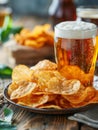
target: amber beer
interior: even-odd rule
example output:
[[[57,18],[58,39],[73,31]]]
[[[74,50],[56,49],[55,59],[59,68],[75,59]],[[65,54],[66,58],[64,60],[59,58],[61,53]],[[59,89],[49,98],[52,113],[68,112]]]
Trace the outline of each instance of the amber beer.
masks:
[[[2,27],[6,16],[10,16],[11,18],[12,12],[11,8],[7,7],[0,7],[0,27]]]
[[[85,22],[79,21],[81,22],[75,21],[70,21],[66,22],[63,22],[55,26],[55,55],[56,61],[58,65],[58,69],[62,75],[66,77],[68,79],[76,79],[80,80],[82,84],[86,86],[91,85],[93,85],[93,81],[95,66],[97,54],[98,46],[96,43],[96,38],[97,28],[95,24]]]

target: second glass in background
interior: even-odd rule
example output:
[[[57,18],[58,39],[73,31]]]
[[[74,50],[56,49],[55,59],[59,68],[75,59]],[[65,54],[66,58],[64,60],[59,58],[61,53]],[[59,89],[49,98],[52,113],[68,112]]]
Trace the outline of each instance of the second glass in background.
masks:
[[[8,6],[8,2],[10,1],[6,0],[0,0],[0,27],[2,27],[4,23],[5,17],[7,16],[11,17],[12,15],[12,11],[11,7]]]
[[[98,28],[98,6],[80,6],[78,7],[77,7],[76,11],[77,17],[77,21],[83,21],[93,23],[97,25]],[[97,55],[96,68],[95,74],[97,74],[98,76],[98,57]],[[98,34],[98,29],[97,32]],[[97,38],[98,40],[98,35]]]
[[[80,6],[76,9],[77,19],[78,20],[79,20],[92,23],[96,24],[98,27],[98,6]]]

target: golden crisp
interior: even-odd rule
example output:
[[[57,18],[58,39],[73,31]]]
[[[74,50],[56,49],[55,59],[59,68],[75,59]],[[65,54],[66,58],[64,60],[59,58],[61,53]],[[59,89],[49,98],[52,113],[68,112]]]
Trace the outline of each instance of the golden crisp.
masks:
[[[20,98],[19,98],[17,103],[23,105],[31,107],[37,107],[41,105],[46,103],[48,100],[49,96],[47,95],[42,95],[44,94],[40,95],[33,95],[31,94],[24,97]]]
[[[27,29],[22,29],[20,33],[15,35],[15,39],[17,43],[25,46],[29,46],[35,48],[40,48],[44,46],[52,46],[53,48],[54,40],[54,34],[53,30],[52,30],[50,25],[49,24],[46,24],[42,25],[38,25],[34,27],[35,28],[31,30]]]
[[[24,97],[31,94],[33,90],[34,91],[35,90],[37,85],[35,84],[37,83],[27,82],[22,82],[22,84],[18,86],[18,88],[13,91],[10,96],[10,97],[12,100]]]
[[[39,61],[36,65],[31,67],[31,69],[35,71],[40,70],[57,70],[57,64],[48,60],[44,59],[46,60]]]
[[[31,71],[30,70],[27,66],[23,65],[18,65],[13,69],[12,76],[12,81],[14,82],[25,81],[23,80],[28,81],[30,80],[30,75]]]
[[[98,103],[98,90],[95,90],[95,88],[91,86],[86,86],[88,87],[83,86],[81,82],[79,80],[75,79],[71,79],[69,80],[62,76],[58,70],[57,69],[57,64],[52,62],[48,60],[43,60],[34,66],[30,68],[24,65],[20,65],[16,66],[13,70],[12,77],[12,82],[9,86],[8,89],[8,93],[10,97],[10,99],[17,103],[21,105],[27,106],[35,108],[48,109],[52,108],[55,109],[63,109],[78,108],[87,105],[91,103]],[[24,33],[22,31],[22,35],[26,32],[24,30]]]
[[[84,102],[85,100],[89,100],[95,96],[95,89],[93,87],[89,87],[89,86],[85,88],[82,86],[81,87],[80,91],[79,91],[76,93],[72,95],[63,95],[63,97],[71,103],[75,105],[72,106],[77,105]]]
[[[77,92],[80,88],[81,83],[79,82],[81,81],[75,80],[66,80],[66,78],[61,75],[57,70],[53,71],[49,70],[38,70],[40,71],[35,71],[32,76],[32,81],[35,81],[38,85],[40,91],[42,91],[55,94],[71,95],[75,93],[77,93]]]
[[[14,82],[12,82],[9,86],[8,90],[8,94],[11,95],[13,91],[17,89],[18,87],[18,85]]]

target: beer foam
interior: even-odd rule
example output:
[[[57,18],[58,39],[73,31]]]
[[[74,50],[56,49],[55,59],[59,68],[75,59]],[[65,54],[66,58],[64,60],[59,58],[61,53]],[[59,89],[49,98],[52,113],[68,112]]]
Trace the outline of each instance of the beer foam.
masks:
[[[77,8],[77,16],[80,17],[85,18],[89,18],[98,19],[98,9],[96,8]]]
[[[98,12],[97,14],[94,12],[84,12],[86,11],[78,13],[78,17],[86,18],[97,19],[98,19]]]
[[[55,30],[55,36],[58,37],[65,38],[76,39],[80,39],[93,38],[91,37],[96,36],[97,30],[97,26],[95,24],[81,21],[66,21],[68,22],[63,22],[56,25]]]

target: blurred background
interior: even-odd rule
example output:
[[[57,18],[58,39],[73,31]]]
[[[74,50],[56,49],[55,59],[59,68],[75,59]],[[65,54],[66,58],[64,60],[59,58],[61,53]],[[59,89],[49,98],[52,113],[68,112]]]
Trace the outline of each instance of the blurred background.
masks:
[[[9,0],[9,5],[12,9],[13,10],[13,14],[18,15],[35,15],[45,17],[49,16],[48,15],[48,11],[49,7],[53,0]],[[98,5],[98,1],[96,0],[73,0],[73,2],[74,2],[76,6],[85,5]]]
[[[94,10],[96,7],[96,12],[92,12],[92,17],[96,13],[96,17],[91,19],[87,18],[88,19],[82,19],[82,20],[90,22],[94,22],[97,26],[98,24],[98,0],[0,0],[0,44],[1,42],[0,49],[0,62],[7,65],[11,67],[13,67],[17,64],[21,63],[26,64],[31,66],[38,62],[39,61],[45,58],[49,58],[50,60],[54,60],[53,43],[54,38],[53,36],[54,26],[58,23],[64,21],[73,20],[77,20],[78,17],[77,12],[77,8],[81,6],[93,6]],[[35,32],[39,33],[40,32],[42,36],[43,30],[44,28],[45,33],[49,35],[40,38],[44,39],[44,42],[48,41],[48,42],[52,43],[52,50],[51,52],[51,47],[49,51],[49,47],[44,48],[44,45],[42,48],[38,49],[33,48],[33,51],[30,47],[28,52],[27,50],[27,46],[23,47],[24,42],[23,41],[27,35],[27,32],[30,32],[32,35],[32,32],[36,34]],[[17,43],[19,42],[18,38],[23,39],[20,42],[21,47],[19,49],[19,44],[14,45],[14,43],[11,43],[10,40],[12,37],[12,33],[14,37],[17,33],[19,34],[17,38],[15,39]],[[43,26],[39,28],[35,29],[37,31],[33,32],[33,28],[39,25],[43,25],[45,24],[50,24],[47,26]],[[35,41],[29,41],[29,44],[31,48],[31,42],[34,44],[39,40],[40,36],[38,36],[38,37]],[[24,36],[22,37],[20,32],[22,28]],[[39,54],[41,57],[42,52],[45,52],[41,58],[40,59]],[[49,32],[49,26],[51,26],[51,32]],[[33,34],[31,39],[28,40],[34,39],[34,38]],[[31,30],[26,30],[24,29],[28,28]],[[16,60],[15,62],[16,58],[17,56],[17,62]],[[42,41],[41,44],[43,44]],[[46,42],[45,45],[47,45]],[[84,10],[83,8],[82,11]],[[32,30],[31,32],[29,31]],[[51,38],[49,39],[46,38]],[[13,63],[14,60],[14,65]]]
[[[75,8],[79,7],[80,6],[87,5],[96,6],[98,5],[98,1],[97,0],[0,0],[0,7],[4,6],[9,7],[12,9],[12,15],[14,20],[15,18],[16,22],[18,17],[19,18],[20,16],[20,18],[22,21],[23,22],[24,26],[29,26],[28,23],[28,19],[27,19],[27,23],[26,25],[24,24],[26,21],[25,21],[26,19],[24,17],[27,16],[30,18],[30,17],[33,18],[34,16],[39,18],[39,17],[43,19],[42,21],[38,20],[37,22],[43,24],[41,23],[49,22],[50,17],[49,16],[53,14],[55,10],[56,12],[57,10],[59,16],[61,12],[60,12],[61,10],[61,8],[59,12],[58,10],[58,7],[56,6],[61,5],[57,3],[60,2],[64,3],[64,1],[69,4],[66,5],[65,9],[66,7],[71,8],[69,7],[70,3],[70,2],[74,3]],[[51,11],[49,13],[50,6],[52,5]],[[66,4],[63,4],[63,9],[65,5]],[[22,17],[25,19],[22,19],[21,17]],[[68,12],[68,11],[69,10],[65,11]],[[19,25],[19,20],[18,23]],[[24,20],[24,22],[23,21]]]
[[[52,14],[53,14],[55,10],[56,12],[56,9],[58,9],[57,5],[58,1],[64,3],[64,1],[66,1],[68,3],[66,6],[70,8],[74,8],[73,7],[69,7],[69,5],[70,5],[70,1],[74,3],[75,8],[78,8],[76,7],[87,5],[92,6],[96,6],[98,5],[98,1],[96,0],[4,0],[0,0],[2,4],[2,1],[8,4],[5,4],[5,5],[10,7],[12,9],[12,13],[13,19],[17,20],[15,21],[15,23],[20,16],[20,21],[18,20],[18,24],[21,24],[21,21],[20,23],[21,19],[23,24],[24,24],[24,26],[28,27],[35,26],[36,23],[33,23],[31,26],[32,21],[31,19],[35,17],[41,18],[40,19],[40,20],[38,19],[37,23],[42,24],[46,22],[52,22],[50,18]],[[50,7],[52,4],[51,12],[49,12]],[[56,15],[60,15],[60,13],[61,12],[57,11],[58,14]],[[30,19],[26,19],[25,16],[28,16],[29,18]],[[63,9],[65,5],[65,4],[63,4]],[[69,20],[71,19],[67,19],[65,20]],[[72,19],[70,20],[74,20],[76,19]],[[26,20],[27,22],[25,25]],[[65,11],[68,12],[68,11],[69,10]],[[51,23],[53,24],[55,23]]]

